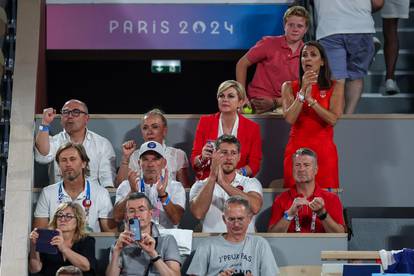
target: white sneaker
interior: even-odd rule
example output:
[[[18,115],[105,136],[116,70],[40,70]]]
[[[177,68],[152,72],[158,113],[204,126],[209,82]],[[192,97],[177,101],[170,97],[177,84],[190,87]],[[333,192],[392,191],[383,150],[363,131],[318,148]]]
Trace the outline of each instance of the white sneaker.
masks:
[[[395,81],[391,79],[387,79],[385,82],[384,94],[387,95],[393,95],[399,93],[400,91],[399,87],[397,85],[396,81]]]

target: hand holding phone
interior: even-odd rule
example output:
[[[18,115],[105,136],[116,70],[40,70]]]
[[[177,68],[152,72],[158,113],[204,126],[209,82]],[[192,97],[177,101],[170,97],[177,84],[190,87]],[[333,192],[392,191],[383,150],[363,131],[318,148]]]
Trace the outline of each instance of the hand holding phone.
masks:
[[[134,234],[134,240],[137,241],[141,240],[141,232],[140,223],[139,219],[135,218],[131,218],[133,219],[129,219],[129,227],[130,231]]]
[[[37,251],[41,253],[53,254],[57,254],[58,252],[57,246],[52,245],[51,242],[52,238],[59,235],[59,233],[57,230],[45,229],[40,228],[36,230],[39,235],[39,236],[36,243],[36,251]]]

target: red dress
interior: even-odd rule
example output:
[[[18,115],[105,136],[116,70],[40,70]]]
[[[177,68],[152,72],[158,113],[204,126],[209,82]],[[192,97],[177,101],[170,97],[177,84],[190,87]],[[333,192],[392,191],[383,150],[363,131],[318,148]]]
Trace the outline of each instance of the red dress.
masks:
[[[292,175],[292,154],[299,148],[304,147],[309,148],[316,152],[318,157],[318,172],[316,176],[316,182],[322,188],[339,188],[338,169],[338,158],[336,146],[333,140],[333,126],[327,123],[306,103],[304,103],[301,112],[296,121],[291,128],[288,142],[285,150],[284,161],[284,187],[290,187],[294,186],[295,182]],[[320,90],[318,85],[312,85],[312,97],[323,107],[329,110],[330,102],[335,83],[334,82],[329,90]],[[295,97],[299,90],[299,85],[298,81],[292,81],[292,89]]]

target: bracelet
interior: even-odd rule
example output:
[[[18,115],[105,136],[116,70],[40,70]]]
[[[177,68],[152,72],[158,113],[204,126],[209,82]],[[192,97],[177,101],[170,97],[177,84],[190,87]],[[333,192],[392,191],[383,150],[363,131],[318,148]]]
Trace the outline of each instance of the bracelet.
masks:
[[[46,132],[50,131],[49,130],[49,125],[40,124],[39,127],[39,131]]]
[[[292,221],[294,217],[295,216],[289,216],[287,211],[285,211],[283,216],[285,220],[290,221]]]
[[[247,176],[247,169],[245,167],[241,167],[243,168],[240,168],[240,170],[243,176]]]
[[[317,100],[315,99],[312,101],[314,102],[308,103],[309,108],[310,107],[314,106],[317,102]]]
[[[166,201],[163,203],[162,204],[163,206],[167,206],[169,204],[170,200],[171,199],[169,195],[168,194]]]
[[[318,216],[319,220],[323,221],[324,220],[327,218],[328,213],[326,210],[325,212],[319,215]]]
[[[162,258],[160,255],[158,255],[155,257],[150,259],[151,264],[152,263],[155,263],[156,262]]]
[[[159,196],[157,197],[161,199],[167,197],[168,197],[168,193],[166,191],[165,194],[161,196]]]

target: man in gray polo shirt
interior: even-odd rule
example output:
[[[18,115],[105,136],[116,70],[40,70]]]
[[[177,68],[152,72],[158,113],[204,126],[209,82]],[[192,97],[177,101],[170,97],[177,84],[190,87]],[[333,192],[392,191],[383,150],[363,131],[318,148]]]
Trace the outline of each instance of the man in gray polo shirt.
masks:
[[[152,206],[147,196],[142,193],[133,193],[128,195],[126,202],[126,213],[125,217],[126,221],[136,218],[140,220],[141,236],[141,240],[135,242],[134,234],[129,229],[128,224],[125,225],[126,230],[121,233],[111,251],[110,262],[106,271],[106,276],[131,275],[145,275],[180,276],[180,271],[181,259],[176,241],[173,236],[169,235],[160,236],[157,227],[151,223],[152,213]]]

